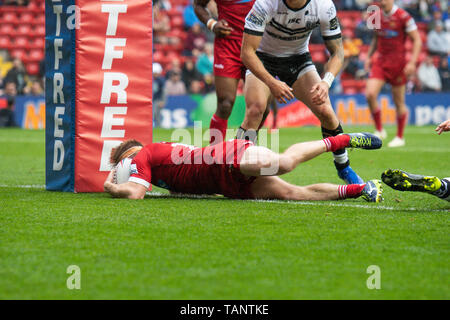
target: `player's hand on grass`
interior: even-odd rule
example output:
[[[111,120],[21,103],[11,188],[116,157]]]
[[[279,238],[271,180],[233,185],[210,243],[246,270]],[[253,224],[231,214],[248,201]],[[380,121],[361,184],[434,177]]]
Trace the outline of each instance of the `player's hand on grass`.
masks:
[[[113,182],[114,173],[114,169],[112,170],[111,170],[107,177],[107,178],[104,183],[104,190],[105,192],[109,192],[110,183],[111,185]]]
[[[312,102],[317,105],[321,105],[321,104],[325,103],[328,96],[328,92],[329,88],[327,83],[323,81],[321,81],[313,86],[310,92],[312,95]]]
[[[233,30],[233,28],[229,26],[228,22],[226,20],[220,19],[215,25],[213,29],[214,34],[219,37],[224,37],[229,35]]]
[[[450,131],[450,118],[439,125],[437,127],[435,130],[438,134],[439,135],[443,132],[445,132]]]
[[[414,75],[415,71],[416,71],[416,67],[415,63],[414,63],[408,62],[410,63],[407,63],[404,69],[404,74],[405,72],[406,77],[410,77],[410,76]]]
[[[270,89],[272,94],[279,103],[285,103],[290,100],[294,99],[293,89],[290,87],[284,82],[274,79],[274,80],[269,86]]]

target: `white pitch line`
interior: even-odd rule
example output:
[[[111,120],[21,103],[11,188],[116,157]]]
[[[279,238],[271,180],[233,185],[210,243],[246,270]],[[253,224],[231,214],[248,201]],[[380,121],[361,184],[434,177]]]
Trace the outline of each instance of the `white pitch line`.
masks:
[[[397,208],[388,206],[384,206],[380,205],[374,206],[360,204],[340,203],[331,203],[305,201],[294,201],[272,200],[265,200],[258,199],[254,200],[233,200],[236,201],[246,201],[260,203],[267,203],[286,204],[306,206],[319,206],[342,207],[368,209],[388,211],[415,211],[438,212],[449,212],[450,208],[448,209],[434,209],[426,210],[418,208]],[[148,192],[147,195],[155,197],[166,197],[181,198],[204,199],[212,199],[217,198],[213,196],[203,195],[174,195],[156,192]]]
[[[426,210],[418,208],[410,207],[412,208],[397,208],[389,206],[385,206],[381,205],[373,206],[360,204],[340,203],[331,203],[304,201],[293,201],[271,200],[230,200],[233,201],[246,201],[258,203],[267,203],[284,204],[306,206],[342,207],[368,209],[387,211],[411,211],[418,212],[422,211],[429,212],[443,212],[447,213],[450,212],[450,208],[448,209],[434,209]],[[216,199],[216,196],[205,195],[173,194],[164,193],[156,192],[147,192],[146,194],[152,197],[164,197],[186,199]],[[35,189],[45,189],[45,185],[10,185],[0,184],[0,188],[12,188]]]
[[[45,189],[45,185],[10,185],[0,184],[0,188],[15,188],[32,189]]]

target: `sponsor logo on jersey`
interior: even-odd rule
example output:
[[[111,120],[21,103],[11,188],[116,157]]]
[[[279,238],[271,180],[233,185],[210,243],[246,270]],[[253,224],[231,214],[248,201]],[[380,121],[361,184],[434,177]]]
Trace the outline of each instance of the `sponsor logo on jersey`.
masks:
[[[299,24],[301,22],[301,18],[292,18],[288,20],[288,24],[295,23]]]
[[[224,65],[222,64],[214,64],[214,67],[218,69],[224,69]]]
[[[263,26],[264,22],[264,19],[258,16],[252,11],[249,15],[248,15],[246,20],[254,24],[259,26]]]
[[[399,36],[399,33],[397,31],[393,30],[385,29],[387,30],[380,30],[378,34],[382,37],[387,38],[394,38]]]
[[[330,20],[329,25],[330,23],[330,30],[337,30],[339,25],[338,19],[339,18],[335,17],[334,18]]]

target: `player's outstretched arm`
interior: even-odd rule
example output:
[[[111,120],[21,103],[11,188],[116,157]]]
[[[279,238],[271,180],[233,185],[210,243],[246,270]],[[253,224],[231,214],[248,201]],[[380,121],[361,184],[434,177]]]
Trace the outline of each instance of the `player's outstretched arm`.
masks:
[[[450,119],[448,119],[437,126],[435,130],[439,135],[443,132],[447,132],[450,131]]]
[[[255,54],[263,36],[255,35],[244,32],[243,39],[243,43],[241,49],[241,59],[243,63],[253,74],[267,85],[270,89],[273,95],[279,103],[284,103],[288,100],[294,99],[294,94],[293,96],[292,89],[287,84],[274,78],[265,68],[259,57]]]
[[[142,185],[133,182],[129,182],[121,184],[117,184],[113,183],[113,177],[114,171],[112,170],[108,176],[104,184],[104,190],[110,194],[114,197],[118,198],[137,199],[143,199],[146,192],[146,188]]]

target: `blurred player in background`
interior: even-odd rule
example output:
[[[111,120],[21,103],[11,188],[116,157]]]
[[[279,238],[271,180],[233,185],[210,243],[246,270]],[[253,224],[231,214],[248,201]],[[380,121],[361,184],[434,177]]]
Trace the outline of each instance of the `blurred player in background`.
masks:
[[[197,16],[216,36],[214,44],[214,70],[217,99],[217,109],[211,120],[210,127],[210,143],[213,144],[221,142],[225,139],[227,127],[227,122],[232,110],[236,97],[237,90],[240,79],[244,79],[246,67],[241,63],[240,54],[245,19],[255,0],[216,0],[218,15],[218,20],[214,19],[207,7],[211,0],[194,0],[194,9]],[[222,136],[217,136],[219,131]]]
[[[344,132],[332,107],[328,92],[335,77],[342,69],[344,61],[344,52],[340,28],[335,7],[331,0],[257,0],[246,18],[241,55],[242,60],[248,69],[245,85],[246,113],[244,121],[238,131],[237,138],[257,141],[257,131],[261,123],[266,105],[272,96],[279,102],[283,103],[295,97],[304,103],[317,116],[321,123],[323,137],[335,136]],[[308,46],[311,33],[316,27],[320,27],[321,34],[330,53],[330,57],[325,67],[325,76],[321,79],[311,59]],[[363,180],[351,169],[346,149],[334,151],[334,161],[339,177],[349,184],[356,183],[363,183]]]
[[[316,141],[294,144],[280,155],[267,148],[253,145],[252,141],[235,139],[202,148],[178,143],[151,143],[145,146],[135,140],[128,140],[112,150],[110,162],[114,167],[104,184],[105,191],[116,197],[142,200],[151,184],[167,189],[171,192],[185,194],[221,194],[229,198],[248,199],[274,199],[304,201],[313,200],[333,200],[362,197],[369,202],[382,202],[382,189],[381,182],[377,180],[369,181],[365,184],[337,185],[323,183],[306,186],[294,186],[278,177],[291,171],[300,164],[316,157],[325,152],[331,152],[343,148],[380,149],[382,140],[372,134],[357,133],[355,134],[345,134]],[[121,177],[122,181],[117,180],[117,176]]]
[[[429,193],[439,198],[450,202],[450,177],[441,179],[435,176],[426,176],[413,174],[397,169],[393,170],[389,169],[382,173],[382,181],[395,190],[404,191],[415,191]],[[439,135],[443,132],[447,132],[450,131],[450,118],[439,125],[435,130]]]
[[[374,13],[380,15],[381,28],[376,28],[374,36],[372,40],[365,65],[366,71],[370,71],[366,87],[366,96],[375,124],[376,129],[375,134],[383,139],[387,137],[387,133],[383,128],[381,111],[378,105],[377,100],[379,93],[386,82],[392,86],[392,95],[397,113],[397,132],[396,137],[387,145],[390,147],[400,147],[405,145],[404,130],[407,121],[408,111],[405,102],[405,90],[407,78],[415,73],[416,65],[422,45],[420,36],[413,18],[404,10],[395,5],[393,0],[380,0],[379,5],[381,9],[379,13]],[[413,47],[410,61],[406,63],[406,53],[405,44],[408,36],[413,40]],[[375,52],[379,53],[374,62],[371,59]]]

